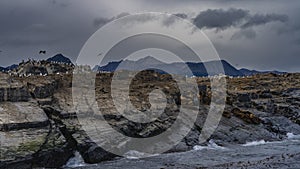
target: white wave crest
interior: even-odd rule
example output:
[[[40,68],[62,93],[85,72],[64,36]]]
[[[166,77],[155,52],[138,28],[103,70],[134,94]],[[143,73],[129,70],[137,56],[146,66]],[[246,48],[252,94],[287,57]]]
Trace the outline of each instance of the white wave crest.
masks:
[[[290,139],[300,139],[300,135],[296,135],[292,133],[287,133],[287,138]]]
[[[195,151],[206,149],[219,150],[223,150],[227,148],[217,145],[213,140],[209,140],[209,142],[207,146],[201,146],[197,145],[193,147],[193,150],[197,150]]]
[[[246,144],[241,145],[243,146],[251,146],[262,145],[268,143],[264,140],[262,140],[258,141],[246,142]]]
[[[133,150],[132,150],[130,151],[129,151],[123,155],[125,158],[130,159],[138,159],[148,157],[156,156],[159,154],[150,154],[152,155],[145,153]]]

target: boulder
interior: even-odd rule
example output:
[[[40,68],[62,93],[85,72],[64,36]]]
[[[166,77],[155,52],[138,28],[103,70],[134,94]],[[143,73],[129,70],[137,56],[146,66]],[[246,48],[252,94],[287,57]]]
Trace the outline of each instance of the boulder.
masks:
[[[250,95],[246,93],[247,94],[239,94],[237,99],[238,99],[239,102],[250,102],[251,100]]]

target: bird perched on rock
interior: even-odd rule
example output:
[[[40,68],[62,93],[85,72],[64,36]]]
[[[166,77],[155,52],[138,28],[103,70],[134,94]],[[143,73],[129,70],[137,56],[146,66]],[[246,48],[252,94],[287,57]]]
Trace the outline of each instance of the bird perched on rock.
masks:
[[[39,54],[46,54],[46,51],[41,51],[43,50],[39,51]]]

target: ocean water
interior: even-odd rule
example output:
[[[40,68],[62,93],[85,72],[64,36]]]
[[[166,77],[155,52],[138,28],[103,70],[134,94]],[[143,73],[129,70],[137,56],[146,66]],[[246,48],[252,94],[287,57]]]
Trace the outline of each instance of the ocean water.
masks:
[[[228,163],[239,164],[239,163],[254,164],[258,161],[269,159],[279,159],[274,162],[275,167],[283,166],[287,166],[291,163],[293,163],[293,167],[300,168],[300,163],[297,159],[293,161],[285,161],[281,159],[293,154],[300,154],[300,135],[295,135],[292,133],[287,133],[287,140],[273,142],[269,142],[262,140],[251,142],[241,145],[237,145],[230,147],[223,147],[218,145],[212,140],[205,146],[195,146],[192,151],[177,153],[163,154],[143,159],[137,158],[140,152],[131,152],[128,158],[119,158],[115,160],[92,165],[79,163],[79,166],[73,165],[64,167],[67,168],[94,169],[99,168],[124,169],[141,168],[173,168],[171,166],[178,168],[184,168],[209,167],[221,166]],[[257,166],[255,165],[251,168],[265,168],[262,166]]]

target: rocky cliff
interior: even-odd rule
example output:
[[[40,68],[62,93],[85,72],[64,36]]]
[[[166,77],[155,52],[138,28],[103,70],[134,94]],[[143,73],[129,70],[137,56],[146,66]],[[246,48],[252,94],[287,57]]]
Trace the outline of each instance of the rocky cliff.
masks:
[[[86,163],[95,163],[115,159],[115,155],[107,152],[95,144],[83,130],[77,118],[75,106],[88,106],[73,104],[72,95],[72,75],[64,73],[41,76],[22,77],[5,74],[1,74],[0,87],[0,137],[1,143],[0,168],[22,168],[43,167],[56,168],[62,166],[78,151]],[[299,96],[300,88],[299,84],[300,74],[287,74],[283,75],[266,74],[242,78],[227,78],[228,87],[226,106],[222,119],[217,129],[211,137],[219,145],[243,144],[249,141],[262,140],[271,141],[284,139],[288,132],[300,135],[300,103]],[[177,107],[193,92],[182,95],[173,84],[168,75],[151,74],[144,74],[132,84],[133,91],[131,95],[131,100],[137,108],[146,112],[150,105],[147,101],[147,94],[156,86],[169,91],[168,100],[174,100],[161,120],[144,125],[132,122],[118,114],[112,103],[110,83],[113,73],[104,73],[96,75],[96,99],[104,114],[105,120],[119,132],[132,137],[148,137],[160,133],[170,127],[176,116]],[[203,126],[203,122],[206,118],[211,96],[210,82],[208,78],[196,78],[199,90],[198,95],[201,107],[198,118],[192,130],[178,145],[172,148],[169,152],[188,151],[199,142],[198,138]],[[154,86],[143,83],[151,80]],[[135,113],[130,110],[126,113]],[[186,83],[190,83],[187,78]]]

